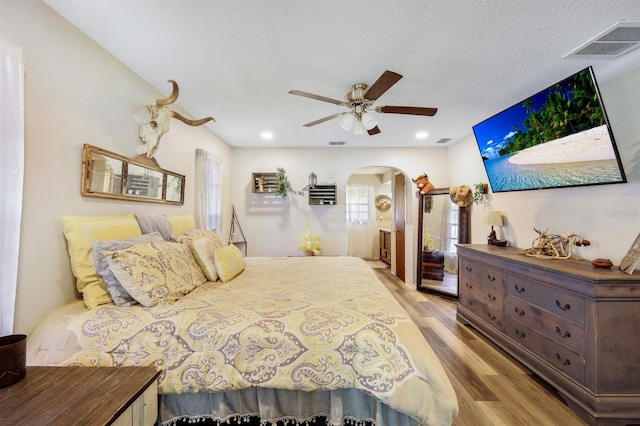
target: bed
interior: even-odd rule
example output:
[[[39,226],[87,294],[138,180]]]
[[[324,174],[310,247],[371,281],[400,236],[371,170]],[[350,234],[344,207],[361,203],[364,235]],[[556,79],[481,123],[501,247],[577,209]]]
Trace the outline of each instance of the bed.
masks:
[[[207,419],[218,423],[260,417],[262,424],[278,421],[309,422],[325,417],[327,424],[428,425],[450,425],[458,410],[456,395],[439,361],[418,328],[365,262],[357,257],[242,257],[242,267],[230,280],[206,280],[174,300],[145,305],[119,306],[113,303],[103,303],[89,309],[82,300],[73,301],[52,312],[28,337],[28,365],[133,366],[155,366],[162,371],[159,380],[160,407],[159,423],[170,425]],[[151,242],[152,246],[178,244]]]

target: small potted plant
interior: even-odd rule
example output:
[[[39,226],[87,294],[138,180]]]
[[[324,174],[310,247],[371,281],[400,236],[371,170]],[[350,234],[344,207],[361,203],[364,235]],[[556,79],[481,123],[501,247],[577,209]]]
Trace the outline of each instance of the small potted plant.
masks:
[[[486,193],[487,195],[488,189],[488,185],[480,182],[473,185],[474,188],[473,193],[473,202],[477,205],[478,205],[484,202],[484,197]]]

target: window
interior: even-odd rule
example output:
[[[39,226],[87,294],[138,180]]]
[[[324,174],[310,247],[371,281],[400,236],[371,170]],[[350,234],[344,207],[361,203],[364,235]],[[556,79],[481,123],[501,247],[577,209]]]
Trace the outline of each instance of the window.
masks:
[[[447,251],[452,253],[456,253],[457,249],[456,244],[458,243],[459,227],[459,207],[455,203],[451,203],[450,206],[448,222],[449,226],[449,236],[447,242]]]
[[[369,223],[370,219],[370,186],[366,185],[347,185],[346,190],[346,217],[348,222],[355,223]]]
[[[220,227],[222,207],[221,172],[221,161],[213,155],[202,149],[196,149],[196,214],[195,212],[196,223],[199,228],[208,230],[215,229],[220,233]]]

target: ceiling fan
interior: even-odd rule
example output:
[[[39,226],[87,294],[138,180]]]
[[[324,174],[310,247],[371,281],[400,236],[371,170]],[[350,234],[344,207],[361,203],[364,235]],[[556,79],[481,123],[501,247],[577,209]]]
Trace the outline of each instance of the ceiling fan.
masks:
[[[381,132],[377,124],[377,119],[368,112],[372,110],[379,113],[386,113],[431,116],[436,114],[438,108],[426,107],[396,106],[373,106],[376,100],[402,78],[400,74],[387,70],[370,86],[363,83],[357,83],[353,85],[351,91],[347,92],[343,101],[333,99],[298,90],[290,90],[289,94],[310,98],[347,107],[351,111],[338,113],[304,124],[305,127],[310,127],[342,116],[340,124],[344,129],[349,131],[353,130],[357,134],[363,134],[367,132],[370,136]]]

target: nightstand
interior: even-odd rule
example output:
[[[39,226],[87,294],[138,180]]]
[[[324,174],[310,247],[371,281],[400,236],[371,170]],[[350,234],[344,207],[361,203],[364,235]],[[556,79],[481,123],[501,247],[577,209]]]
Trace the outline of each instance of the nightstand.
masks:
[[[33,366],[27,368],[27,373],[24,379],[10,386],[0,389],[0,425],[37,424],[60,425],[139,425],[150,426],[154,425],[158,415],[157,380],[160,372],[152,367],[45,367]]]

